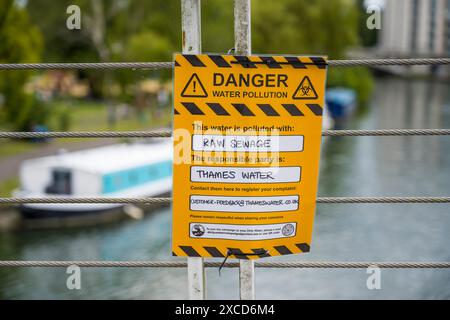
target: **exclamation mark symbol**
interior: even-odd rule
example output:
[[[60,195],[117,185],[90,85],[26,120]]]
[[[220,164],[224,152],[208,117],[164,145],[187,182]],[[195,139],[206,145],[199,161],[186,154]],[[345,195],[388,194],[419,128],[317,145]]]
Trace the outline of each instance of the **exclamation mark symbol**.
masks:
[[[194,94],[196,91],[196,81],[194,80],[193,84],[194,88],[193,87]]]

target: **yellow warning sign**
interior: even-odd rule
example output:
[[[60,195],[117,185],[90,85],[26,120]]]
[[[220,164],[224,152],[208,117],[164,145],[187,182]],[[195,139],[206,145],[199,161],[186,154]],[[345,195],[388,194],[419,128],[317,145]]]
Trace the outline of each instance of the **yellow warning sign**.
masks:
[[[177,256],[214,257],[229,257],[249,259],[306,252],[310,251],[317,190],[322,121],[327,61],[325,57],[281,56],[177,55],[175,56],[174,81],[174,136],[172,253]]]

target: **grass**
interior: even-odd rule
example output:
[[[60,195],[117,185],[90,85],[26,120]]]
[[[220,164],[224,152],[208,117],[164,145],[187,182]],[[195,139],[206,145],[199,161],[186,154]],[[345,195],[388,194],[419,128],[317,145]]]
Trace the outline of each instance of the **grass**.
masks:
[[[2,139],[1,141],[0,139],[0,158],[3,157],[13,156],[14,155],[24,153],[30,151],[39,147],[37,144],[33,144],[28,142],[20,141],[10,141]]]
[[[14,177],[0,182],[0,197],[7,197],[11,196],[13,190],[19,187],[19,179],[18,177]]]
[[[72,131],[100,131],[111,130],[115,131],[128,130],[136,130],[143,129],[159,125],[166,125],[170,122],[171,114],[167,108],[165,113],[161,118],[155,119],[155,113],[152,113],[151,110],[147,109],[138,116],[132,108],[129,115],[117,121],[113,128],[108,122],[108,117],[107,106],[105,103],[93,102],[83,102],[85,101],[68,104],[65,102],[60,102],[54,103],[55,109],[59,109],[64,108],[68,110],[71,124],[70,129]],[[55,123],[55,119],[51,120],[52,127],[58,127]]]
[[[147,109],[139,117],[131,109],[128,117],[117,120],[116,124],[112,127],[108,124],[108,115],[106,103],[83,101],[70,102],[64,101],[51,102],[51,108],[55,110],[54,115],[49,121],[50,127],[53,131],[61,131],[57,116],[61,110],[66,110],[68,116],[70,120],[69,131],[105,131],[109,130],[114,131],[144,130],[149,128],[165,126],[171,123],[171,113],[169,108],[161,109],[161,117],[155,117],[156,114]],[[28,142],[21,140],[0,140],[0,158],[17,155],[31,151],[40,147],[39,143]],[[75,142],[79,142],[81,139],[64,138],[55,140],[52,143],[64,145]],[[0,130],[8,130],[0,127]]]

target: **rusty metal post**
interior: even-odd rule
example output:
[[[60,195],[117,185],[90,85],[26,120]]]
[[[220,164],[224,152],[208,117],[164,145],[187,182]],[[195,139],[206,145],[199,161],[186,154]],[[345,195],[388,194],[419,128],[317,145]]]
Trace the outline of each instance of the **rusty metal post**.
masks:
[[[250,0],[234,0],[234,25],[235,47],[235,55],[251,55],[251,16],[250,18],[251,9]],[[241,300],[251,300],[255,299],[254,278],[254,260],[245,260],[241,259],[239,269],[240,291],[240,296]]]
[[[201,53],[201,0],[181,0],[182,24],[182,52],[185,54],[197,54]],[[188,257],[187,260],[188,275],[189,299],[194,300],[202,300],[206,298],[205,289],[205,279],[204,260],[200,257]]]

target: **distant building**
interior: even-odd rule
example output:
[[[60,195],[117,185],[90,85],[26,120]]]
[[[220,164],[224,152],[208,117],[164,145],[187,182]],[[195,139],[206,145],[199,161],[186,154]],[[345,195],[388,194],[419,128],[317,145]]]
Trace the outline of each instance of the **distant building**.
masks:
[[[379,51],[385,55],[398,56],[425,56],[429,57],[438,56],[448,56],[450,53],[450,0],[385,0],[378,46]]]

